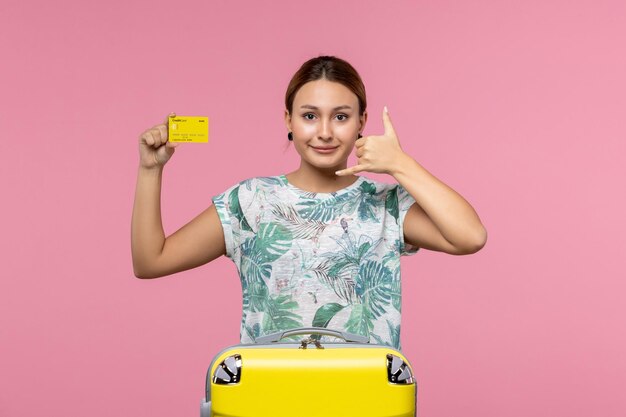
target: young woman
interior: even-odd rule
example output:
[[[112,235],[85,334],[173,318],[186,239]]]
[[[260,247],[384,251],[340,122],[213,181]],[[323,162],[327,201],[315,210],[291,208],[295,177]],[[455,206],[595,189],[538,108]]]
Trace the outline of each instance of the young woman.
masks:
[[[140,278],[155,278],[200,266],[224,255],[233,260],[240,275],[243,294],[243,310],[240,335],[242,344],[252,342],[257,336],[297,327],[326,327],[369,336],[373,343],[387,344],[400,349],[400,315],[401,301],[400,256],[414,254],[421,248],[459,255],[473,253],[482,248],[486,240],[486,231],[471,205],[457,193],[432,175],[402,149],[386,108],[382,111],[384,134],[362,137],[367,118],[365,88],[356,70],[344,60],[330,56],[321,56],[305,62],[292,78],[285,96],[285,119],[289,139],[302,159],[299,168],[289,174],[243,180],[212,199],[214,204],[166,239],[163,232],[160,210],[160,192],[163,167],[174,153],[176,145],[167,141],[167,124],[156,125],[140,135],[140,162],[132,221],[132,255],[135,275]],[[386,184],[355,175],[361,172],[386,173],[398,183]],[[347,168],[347,158],[354,149],[358,164]]]

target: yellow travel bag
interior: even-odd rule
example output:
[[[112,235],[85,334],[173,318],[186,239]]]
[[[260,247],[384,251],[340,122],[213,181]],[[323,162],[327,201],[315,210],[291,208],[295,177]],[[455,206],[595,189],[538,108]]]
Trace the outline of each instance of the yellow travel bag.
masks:
[[[312,327],[289,330],[257,338],[255,344],[240,344],[225,349],[216,355],[208,369],[206,383],[206,395],[201,404],[201,417],[415,417],[417,407],[417,387],[410,364],[400,351],[385,345],[370,344],[367,337],[323,328]],[[320,342],[320,336],[307,337],[299,342],[279,342],[284,338],[312,334],[332,336],[343,340],[338,342]]]

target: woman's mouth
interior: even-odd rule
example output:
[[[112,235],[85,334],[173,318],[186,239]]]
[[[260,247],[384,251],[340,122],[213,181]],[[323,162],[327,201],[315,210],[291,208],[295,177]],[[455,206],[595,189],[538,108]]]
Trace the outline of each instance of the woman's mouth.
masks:
[[[338,147],[339,146],[330,147],[324,146],[326,147],[319,147],[311,146],[312,149],[318,153],[327,154],[334,152]]]

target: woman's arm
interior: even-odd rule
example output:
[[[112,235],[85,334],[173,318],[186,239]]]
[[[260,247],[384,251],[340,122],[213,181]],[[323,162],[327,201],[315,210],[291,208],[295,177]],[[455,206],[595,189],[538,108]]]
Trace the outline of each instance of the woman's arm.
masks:
[[[140,164],[137,179],[131,226],[131,246],[134,275],[139,278],[155,278],[193,268],[209,262],[225,253],[225,244],[223,232],[215,207],[211,206],[166,239],[162,226],[160,200],[163,168],[174,152],[175,146],[167,141],[167,126],[163,124],[156,126],[142,134],[140,138]]]
[[[477,214],[470,204],[458,193],[431,174],[407,154],[403,153],[395,167],[390,173],[407,191],[416,201],[410,208],[405,217],[403,226],[405,241],[411,245],[458,255],[475,253],[483,247],[487,238],[487,233]]]
[[[383,113],[385,132],[382,136],[370,136],[359,139],[355,142],[355,151],[358,161],[356,166],[338,171],[336,175],[346,175],[365,171],[391,174],[416,201],[406,214],[403,225],[405,240],[411,245],[452,254],[469,254],[480,250],[486,242],[487,233],[475,211],[465,199],[431,174],[401,149],[399,142],[385,106]]]

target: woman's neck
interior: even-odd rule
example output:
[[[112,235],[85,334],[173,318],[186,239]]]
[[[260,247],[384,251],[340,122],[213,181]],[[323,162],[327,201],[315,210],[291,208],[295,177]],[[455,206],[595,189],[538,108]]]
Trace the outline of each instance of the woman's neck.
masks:
[[[326,193],[335,192],[351,185],[359,178],[355,175],[343,176],[336,176],[335,171],[339,168],[334,168],[325,170],[313,167],[306,164],[301,164],[300,168],[286,175],[286,177],[290,184],[302,190],[319,193]]]

